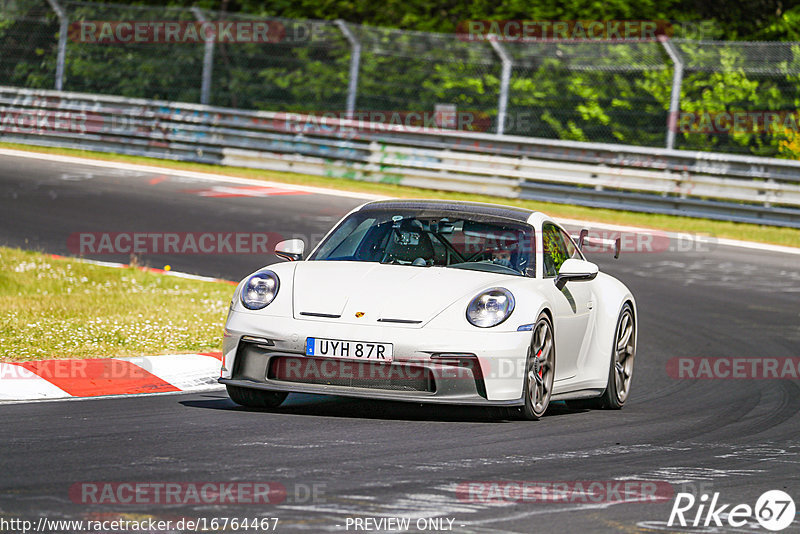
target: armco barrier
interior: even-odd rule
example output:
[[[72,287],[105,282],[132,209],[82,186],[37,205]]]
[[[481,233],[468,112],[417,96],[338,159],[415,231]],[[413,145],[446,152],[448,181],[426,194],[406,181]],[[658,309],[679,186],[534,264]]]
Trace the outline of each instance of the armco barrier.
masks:
[[[800,162],[714,153],[681,151],[619,145],[571,142],[362,122],[278,112],[257,112],[190,104],[64,92],[0,87],[0,141],[73,148],[301,173],[341,178],[554,202],[711,218],[800,228]]]

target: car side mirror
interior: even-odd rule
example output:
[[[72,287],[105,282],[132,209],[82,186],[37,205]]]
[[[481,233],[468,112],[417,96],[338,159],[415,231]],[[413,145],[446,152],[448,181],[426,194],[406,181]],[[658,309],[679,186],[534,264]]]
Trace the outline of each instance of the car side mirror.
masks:
[[[291,261],[299,261],[303,259],[303,254],[305,246],[304,242],[300,239],[291,239],[277,243],[274,249],[274,253],[281,258]]]
[[[556,287],[561,291],[568,281],[584,281],[593,280],[597,275],[599,270],[596,264],[583,260],[575,258],[571,258],[564,261],[555,280]]]

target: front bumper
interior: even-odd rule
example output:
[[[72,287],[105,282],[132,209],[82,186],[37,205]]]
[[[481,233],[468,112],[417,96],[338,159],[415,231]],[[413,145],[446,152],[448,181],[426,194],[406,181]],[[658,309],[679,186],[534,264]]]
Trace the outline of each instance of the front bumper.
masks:
[[[419,402],[507,406],[521,405],[525,361],[530,341],[531,332],[493,332],[485,330],[462,331],[396,326],[338,324],[330,320],[318,321],[266,316],[232,311],[227,322],[223,347],[223,368],[220,383],[265,390],[335,395],[365,398]],[[393,345],[394,361],[390,364],[305,356],[305,341],[309,337],[388,343]]]

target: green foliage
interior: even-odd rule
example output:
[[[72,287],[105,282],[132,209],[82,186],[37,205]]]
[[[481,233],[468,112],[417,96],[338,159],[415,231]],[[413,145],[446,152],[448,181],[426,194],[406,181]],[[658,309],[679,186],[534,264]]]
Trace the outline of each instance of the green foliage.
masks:
[[[711,7],[686,0],[644,1],[616,0],[545,0],[533,4],[526,0],[435,0],[387,0],[379,3],[349,0],[276,0],[267,4],[254,0],[200,0],[196,5],[209,10],[210,20],[264,16],[327,20],[340,19],[373,26],[350,26],[363,44],[356,106],[359,110],[433,112],[438,103],[455,104],[459,112],[472,112],[477,120],[473,130],[495,131],[502,63],[487,43],[458,41],[452,34],[460,22],[473,19],[584,20],[672,20],[677,38],[800,39],[800,5],[784,9],[777,0],[754,0],[748,3],[724,0]],[[514,58],[505,131],[510,134],[574,140],[664,146],[673,72],[671,62],[658,43],[524,45],[504,44]],[[346,105],[351,51],[349,43],[335,25],[319,24],[310,39],[299,42],[215,44],[211,104],[249,109],[289,111],[343,111]],[[91,44],[68,41],[66,90],[191,102],[199,102],[204,44]],[[760,73],[741,49],[684,44],[680,48],[687,61],[680,104],[683,111],[790,110],[800,108],[800,45],[784,59],[769,58],[772,74]],[[0,70],[5,84],[39,88],[53,88],[58,21],[44,0],[32,0],[0,15]],[[680,132],[677,148],[736,152],[779,157],[797,157],[785,132],[739,131],[728,134]],[[71,20],[195,20],[188,8],[194,0],[138,0],[125,7],[65,1]],[[393,27],[417,32],[398,32],[385,29]]]
[[[756,39],[771,40],[800,41],[800,4],[793,7],[778,15],[778,19],[772,21],[762,29],[758,30],[755,35]]]
[[[750,40],[761,39],[791,41],[800,41],[800,7],[792,0],[718,0],[714,2],[699,2],[695,0],[573,0],[568,2],[563,0],[495,0],[384,0],[380,2],[361,0],[273,0],[267,3],[260,0],[131,0],[130,4],[157,6],[198,6],[208,9],[292,18],[329,20],[342,19],[353,23],[431,32],[453,32],[460,21],[477,19],[580,20],[610,19],[617,20],[668,20],[680,25],[685,24],[694,35],[681,35],[688,38],[701,39],[719,38],[733,40]]]

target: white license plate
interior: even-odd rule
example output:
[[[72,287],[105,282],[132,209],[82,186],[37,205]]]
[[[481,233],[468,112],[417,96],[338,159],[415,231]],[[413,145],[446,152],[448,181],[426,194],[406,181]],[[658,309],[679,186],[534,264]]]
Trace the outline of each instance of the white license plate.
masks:
[[[306,341],[306,355],[311,356],[375,361],[388,363],[393,361],[392,344],[339,340],[335,340],[309,337]]]

